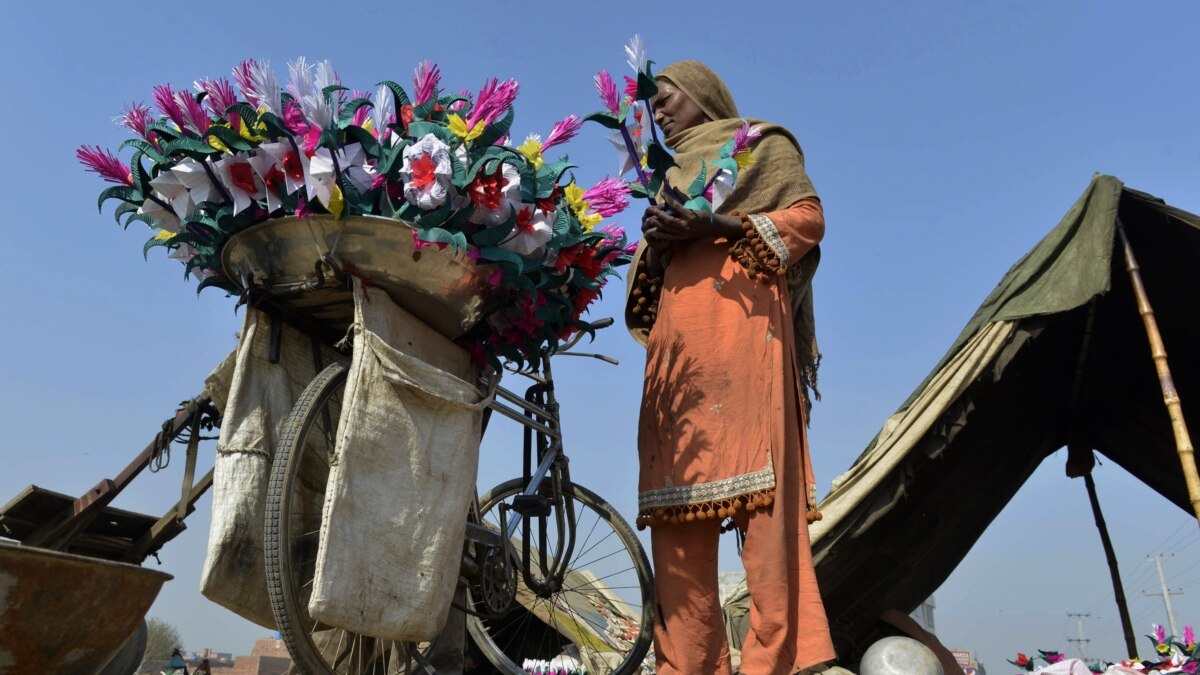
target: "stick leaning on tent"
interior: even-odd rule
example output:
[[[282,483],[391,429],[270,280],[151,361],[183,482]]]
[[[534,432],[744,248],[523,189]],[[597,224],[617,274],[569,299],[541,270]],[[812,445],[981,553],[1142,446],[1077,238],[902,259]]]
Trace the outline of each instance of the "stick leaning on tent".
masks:
[[[1140,269],[1122,223],[1118,217],[1116,221],[1116,230],[1124,248],[1126,267],[1148,337],[1160,384],[1172,427],[1190,501],[1196,518],[1200,523],[1200,474],[1197,470],[1193,446],[1183,413],[1180,400],[1168,365],[1167,356],[1158,325],[1141,277]]]

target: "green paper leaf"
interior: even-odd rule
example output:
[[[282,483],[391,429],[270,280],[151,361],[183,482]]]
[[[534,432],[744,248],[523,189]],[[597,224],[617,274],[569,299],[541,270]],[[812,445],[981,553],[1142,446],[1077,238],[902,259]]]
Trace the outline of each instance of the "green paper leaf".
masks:
[[[511,264],[519,274],[523,271],[525,264],[524,258],[515,252],[499,247],[480,247],[479,252],[482,259],[492,261]]]
[[[221,152],[204,141],[188,137],[183,137],[163,144],[162,148],[163,152],[169,155],[177,153],[182,153],[201,160],[208,155],[218,154]]]
[[[225,113],[227,120],[232,115],[236,115],[253,130],[257,125],[259,116],[258,112],[253,106],[248,103],[239,101],[226,108]]]
[[[701,196],[703,194],[707,179],[707,162],[701,158],[701,167],[699,173],[692,183],[688,190],[689,195]]]
[[[402,86],[395,82],[389,80],[385,80],[377,83],[377,86],[385,86],[390,90],[394,98],[395,107],[398,113],[401,106],[406,105],[411,105],[411,101]]]
[[[422,229],[419,234],[419,238],[424,241],[432,243],[441,243],[449,245],[457,255],[463,253],[468,249],[468,243],[465,235],[461,232],[451,232],[445,229],[438,227],[433,227],[428,229]]]
[[[243,152],[251,150],[255,145],[243,138],[240,134],[229,127],[213,125],[209,127],[205,134],[205,138],[213,137],[218,139],[224,145],[232,150],[243,151]]]
[[[114,212],[114,218],[118,224],[121,224],[121,217],[130,213],[136,213],[140,205],[127,202],[123,202],[117,206]]]
[[[131,213],[127,218],[123,226],[126,230],[133,221],[142,222],[149,226],[153,226],[155,220],[150,216],[145,214],[135,213]]]
[[[653,76],[647,72],[639,72],[637,79],[637,86],[636,99],[648,101],[653,98],[658,92],[659,88]]]
[[[437,98],[431,98],[431,99],[421,104],[414,107],[413,116],[414,114],[414,121],[423,120],[431,116],[437,103]]]
[[[598,123],[607,128],[619,131],[622,127],[622,121],[608,110],[602,110],[583,117],[584,121],[593,121]]]
[[[497,246],[511,235],[515,227],[515,212],[504,222],[497,225],[488,227],[480,231],[473,236],[473,242],[476,247],[492,247]]]
[[[286,137],[290,138],[292,134],[283,119],[271,112],[263,112],[257,120],[265,125],[267,134],[273,141],[281,137]]]
[[[348,91],[348,88],[339,84],[335,84],[324,87],[322,90],[322,96],[326,105],[333,107],[336,93],[342,91]]]
[[[339,127],[344,128],[350,125],[358,109],[364,106],[374,107],[369,99],[360,97],[354,99],[342,106],[339,116],[338,123]]]
[[[566,156],[556,162],[543,164],[542,168],[538,170],[536,175],[538,184],[537,198],[543,199],[549,197],[566,172],[577,167],[569,162]]]
[[[665,175],[666,171],[673,167],[677,166],[671,153],[663,146],[659,143],[651,142],[647,150],[647,167],[651,169],[655,174],[661,173]]]
[[[344,132],[348,138],[358,142],[369,156],[376,159],[380,159],[381,147],[378,141],[371,132],[358,126],[351,125],[345,128]]]
[[[140,138],[135,138],[126,140],[118,146],[118,153],[127,147],[133,147],[150,158],[155,165],[165,165],[174,163],[169,158],[164,155],[152,144]]]
[[[712,214],[712,206],[708,199],[702,196],[698,196],[691,199],[684,204],[685,208],[705,213]]]
[[[734,140],[730,138],[718,151],[718,156],[721,158],[726,158],[731,157],[734,145]]]
[[[491,146],[498,141],[509,132],[515,116],[514,109],[510,105],[504,117],[488,126],[474,143],[478,146]]]
[[[460,139],[456,136],[445,126],[433,122],[425,121],[414,121],[409,126],[408,132],[410,136],[420,139],[429,134],[433,134],[438,139],[454,148],[461,143]]]
[[[97,202],[98,210],[102,210],[104,202],[110,199],[119,199],[126,202],[140,205],[144,201],[144,197],[137,189],[127,186],[114,186],[101,191]]]

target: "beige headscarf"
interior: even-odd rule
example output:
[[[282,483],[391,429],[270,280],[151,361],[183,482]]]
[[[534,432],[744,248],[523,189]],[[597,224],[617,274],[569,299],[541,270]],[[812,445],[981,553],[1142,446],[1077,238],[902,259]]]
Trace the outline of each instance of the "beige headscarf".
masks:
[[[785,209],[804,198],[816,198],[817,194],[804,168],[803,152],[794,136],[786,128],[759,120],[740,117],[729,89],[716,73],[698,60],[674,62],[656,76],[673,84],[695,102],[710,120],[664,139],[665,144],[676,153],[674,159],[679,166],[668,171],[668,182],[684,192],[701,169],[701,160],[710,161],[716,159],[719,148],[731,139],[737,129],[747,122],[761,129],[763,136],[753,147],[754,162],[739,171],[734,191],[718,209],[720,213],[762,213]],[[795,335],[800,376],[808,396],[820,397],[816,388],[820,354],[815,335],[812,289],[812,280],[820,259],[820,247],[814,247],[809,253],[789,266],[788,279],[795,326]],[[627,324],[634,337],[644,344],[649,327],[634,323]],[[627,321],[633,314],[627,311]]]

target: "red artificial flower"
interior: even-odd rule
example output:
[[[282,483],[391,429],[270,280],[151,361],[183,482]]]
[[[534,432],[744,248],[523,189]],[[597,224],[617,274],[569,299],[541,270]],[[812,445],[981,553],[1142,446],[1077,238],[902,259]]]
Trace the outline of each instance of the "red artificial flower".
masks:
[[[1028,656],[1023,653],[1018,653],[1017,659],[1014,663],[1019,666],[1025,666],[1029,664],[1030,660]]]
[[[295,150],[291,150],[284,155],[281,161],[282,166],[288,177],[297,181],[305,179],[304,169]]]
[[[554,211],[558,202],[561,198],[561,186],[556,185],[550,195],[543,199],[535,199],[535,204],[538,209],[548,214]]]
[[[579,289],[576,293],[573,299],[574,313],[574,318],[577,320],[583,312],[595,299],[599,297],[599,291],[591,289]]]
[[[596,257],[597,250],[593,248],[585,246],[579,253],[574,264],[587,278],[594,280],[598,278],[604,266],[603,261]]]
[[[414,106],[405,104],[407,105],[401,105],[399,118],[402,124],[403,130],[407,133],[408,126],[412,121],[414,117]]]
[[[257,192],[252,168],[248,162],[235,162],[229,167],[230,175],[232,182],[236,187],[244,192],[251,193]]]
[[[427,154],[424,154],[411,161],[412,176],[411,185],[418,188],[421,188],[436,180],[436,176],[435,172],[436,166],[431,156]]]
[[[488,175],[480,172],[467,188],[470,198],[477,208],[493,211],[498,210],[503,202],[506,181],[501,170],[497,169],[495,173]]]
[[[273,194],[278,195],[280,192],[278,187],[278,183],[283,183],[285,179],[285,175],[277,165],[272,165],[265,176],[264,181],[266,188]]]
[[[584,244],[578,244],[561,250],[555,262],[555,267],[557,272],[561,273],[565,272],[567,268],[573,265],[580,252]]]
[[[532,217],[534,212],[533,207],[526,207],[518,212],[516,220],[516,229],[521,232],[525,233],[529,233],[533,231]]]

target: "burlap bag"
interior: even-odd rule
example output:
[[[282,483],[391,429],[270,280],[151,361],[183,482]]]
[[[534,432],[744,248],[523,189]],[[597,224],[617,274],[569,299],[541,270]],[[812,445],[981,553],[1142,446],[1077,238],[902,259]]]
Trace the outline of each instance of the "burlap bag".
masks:
[[[308,336],[285,324],[281,326],[279,363],[270,363],[271,319],[265,314],[248,308],[238,347],[206,380],[206,390],[222,414],[213,481],[212,517],[207,554],[201,580],[201,592],[212,601],[259,625],[275,628],[266,588],[263,541],[266,494],[272,459],[281,429],[296,400],[317,372],[312,343]],[[337,352],[323,347],[320,356],[322,368],[340,358]],[[319,504],[320,495],[314,493],[310,499]]]
[[[476,370],[466,352],[390,301],[383,292],[355,285],[356,316],[353,357],[324,506],[315,582],[308,610],[314,619],[358,633],[391,640],[422,641],[435,638],[444,624],[459,575],[466,518],[475,487],[482,410],[491,399],[475,387]]]

